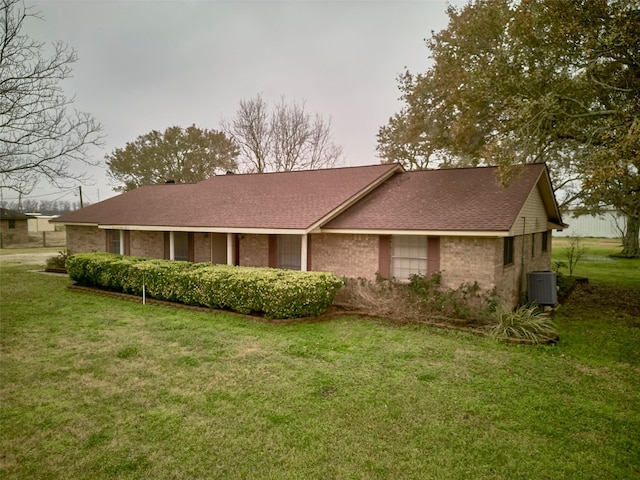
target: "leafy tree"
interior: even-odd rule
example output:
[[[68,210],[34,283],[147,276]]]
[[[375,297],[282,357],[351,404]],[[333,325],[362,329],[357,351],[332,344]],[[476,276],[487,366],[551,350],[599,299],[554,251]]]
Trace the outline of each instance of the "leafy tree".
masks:
[[[184,129],[177,126],[168,127],[163,133],[155,130],[140,136],[133,142],[128,142],[124,148],[115,150],[105,157],[109,169],[108,174],[116,182],[115,191],[127,191],[146,184],[164,183],[168,180],[183,183],[194,183],[214,175],[216,171],[236,170],[236,158],[239,153],[238,148],[231,139],[222,132],[198,128],[193,125]]]
[[[251,172],[305,170],[332,167],[341,161],[342,149],[332,141],[330,129],[331,123],[318,114],[312,116],[305,109],[305,103],[287,103],[284,97],[272,110],[259,94],[248,100],[242,100],[234,118],[230,121],[223,121],[223,128],[240,147],[244,169]]]
[[[22,31],[27,20],[38,17],[25,7],[22,0],[0,0],[0,186],[24,194],[31,192],[39,180],[45,179],[51,184],[60,187],[72,180],[83,180],[83,175],[72,171],[71,164],[76,161],[92,164],[86,152],[89,146],[101,144],[100,132],[101,126],[88,114],[69,110],[74,100],[65,97],[60,83],[71,76],[71,66],[77,59],[75,51],[62,43],[54,43],[51,56],[45,56],[45,45],[26,36]]]
[[[521,164],[546,161],[550,167],[555,186],[564,196],[560,203],[579,205],[592,213],[611,205],[628,218],[622,255],[639,255],[638,234],[640,227],[640,7],[638,0],[524,0],[517,2],[506,0],[477,0],[459,9],[448,7],[449,26],[426,41],[435,63],[423,74],[404,73],[399,79],[404,106],[378,133],[378,151],[385,161],[401,161],[407,168],[425,168],[439,162],[470,165],[491,164],[500,166],[501,179],[507,183]]]

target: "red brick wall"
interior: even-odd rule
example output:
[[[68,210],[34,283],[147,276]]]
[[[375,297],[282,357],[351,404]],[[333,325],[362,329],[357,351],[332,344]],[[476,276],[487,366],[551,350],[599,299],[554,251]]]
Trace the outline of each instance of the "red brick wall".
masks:
[[[311,270],[318,271],[330,271],[340,277],[363,278],[374,280],[379,267],[379,240],[377,235],[355,235],[333,234],[312,234],[312,251]]]
[[[239,248],[240,252],[240,266],[263,267],[267,267],[269,264],[269,236],[265,235],[243,234],[240,239],[240,244]]]
[[[67,250],[72,253],[103,252],[106,250],[106,235],[105,230],[98,229],[97,227],[67,225],[66,228]]]

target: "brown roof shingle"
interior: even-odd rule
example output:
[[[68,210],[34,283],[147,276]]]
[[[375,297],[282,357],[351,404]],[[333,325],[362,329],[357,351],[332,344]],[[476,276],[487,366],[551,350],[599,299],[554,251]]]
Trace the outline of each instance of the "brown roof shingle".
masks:
[[[409,230],[432,231],[509,231],[527,198],[546,168],[543,164],[528,165],[521,176],[514,178],[507,188],[503,188],[496,182],[496,167],[411,171],[395,175],[373,192],[327,224],[322,228],[353,230]]]
[[[195,184],[172,184],[145,186],[60,217],[57,221],[63,223],[84,223],[119,226],[148,226],[257,229],[307,229],[377,182],[402,169],[397,165],[385,164],[368,166],[292,172],[216,176]]]

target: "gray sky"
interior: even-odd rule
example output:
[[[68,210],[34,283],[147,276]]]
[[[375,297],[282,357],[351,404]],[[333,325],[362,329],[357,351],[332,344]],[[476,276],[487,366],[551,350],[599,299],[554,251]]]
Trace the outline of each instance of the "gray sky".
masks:
[[[43,42],[64,41],[77,51],[79,59],[73,66],[73,78],[65,83],[65,90],[75,97],[75,108],[90,113],[104,126],[105,148],[92,150],[92,157],[98,159],[153,129],[162,130],[173,125],[219,129],[221,119],[233,117],[239,102],[261,93],[266,102],[275,102],[284,94],[288,100],[306,101],[307,111],[331,118],[334,141],[343,147],[346,166],[380,163],[375,151],[377,131],[400,107],[397,77],[406,67],[413,72],[425,71],[430,63],[424,39],[447,26],[446,4],[460,5],[465,2],[428,1],[322,1],[88,1],[28,1],[43,17],[43,21],[29,20],[27,33]],[[94,203],[114,195],[106,174],[106,168],[91,170],[95,185],[83,185],[84,199]],[[52,201],[64,194],[41,183],[29,198]],[[60,200],[77,201],[72,191]],[[13,199],[5,191],[5,200]]]

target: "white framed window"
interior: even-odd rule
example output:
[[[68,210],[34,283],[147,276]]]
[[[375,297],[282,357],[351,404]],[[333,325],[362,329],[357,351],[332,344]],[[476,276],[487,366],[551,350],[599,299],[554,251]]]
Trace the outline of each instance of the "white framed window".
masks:
[[[294,270],[301,270],[301,235],[278,235],[277,240],[277,264],[278,268]]]
[[[408,280],[410,276],[415,274],[424,275],[427,273],[427,236],[392,236],[391,241],[391,275],[397,279],[403,281]]]

